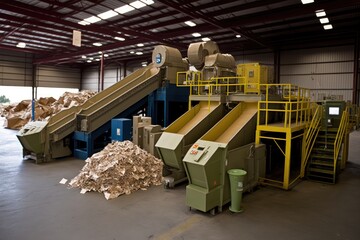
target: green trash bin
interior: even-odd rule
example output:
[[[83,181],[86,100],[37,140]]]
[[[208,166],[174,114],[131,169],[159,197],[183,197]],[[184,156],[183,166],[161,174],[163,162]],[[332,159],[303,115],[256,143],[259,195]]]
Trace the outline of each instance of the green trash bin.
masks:
[[[243,211],[243,209],[241,206],[243,187],[243,183],[245,175],[246,177],[247,172],[241,169],[231,169],[227,171],[229,175],[230,180],[231,196],[231,205],[229,208],[230,211],[238,213]]]

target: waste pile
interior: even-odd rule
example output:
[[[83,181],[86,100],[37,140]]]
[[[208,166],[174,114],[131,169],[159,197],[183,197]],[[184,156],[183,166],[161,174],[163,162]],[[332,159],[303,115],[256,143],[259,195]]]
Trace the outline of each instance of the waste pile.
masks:
[[[147,190],[147,188],[153,185],[162,185],[162,174],[163,162],[145,151],[130,141],[117,142],[117,141],[107,145],[101,152],[96,153],[86,160],[86,163],[78,175],[70,181],[69,185],[73,188],[80,188],[82,193],[89,191],[103,192],[106,199],[110,199],[115,198],[123,194],[130,194],[138,190]]]
[[[35,102],[35,120],[40,121],[45,121],[49,119],[52,115],[69,108],[83,104],[86,100],[90,98],[96,94],[96,92],[90,91],[83,91],[76,93],[66,92],[57,100],[52,97],[41,98]],[[31,118],[31,114],[32,108],[31,100],[24,100],[19,103],[9,105],[3,108],[1,112],[1,116],[7,118],[4,122],[4,127],[12,129],[19,129],[23,127]]]

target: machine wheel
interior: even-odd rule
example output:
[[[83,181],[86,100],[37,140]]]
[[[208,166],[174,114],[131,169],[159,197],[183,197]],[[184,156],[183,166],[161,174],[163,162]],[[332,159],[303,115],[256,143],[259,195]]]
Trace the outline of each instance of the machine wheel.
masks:
[[[166,181],[165,180],[163,187],[164,185],[164,189],[170,189],[170,183]]]

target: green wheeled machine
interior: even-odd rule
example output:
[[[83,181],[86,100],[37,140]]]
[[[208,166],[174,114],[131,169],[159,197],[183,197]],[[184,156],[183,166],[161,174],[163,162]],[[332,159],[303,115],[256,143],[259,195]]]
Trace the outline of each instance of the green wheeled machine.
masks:
[[[254,145],[257,110],[257,103],[249,103],[241,102],[234,108],[219,122],[197,141],[188,151],[183,160],[189,183],[186,188],[186,204],[192,209],[196,209],[205,212],[211,211],[214,215],[217,209],[221,213],[223,205],[227,204],[231,199],[230,183],[227,171],[231,169],[243,169],[248,173],[244,180],[244,191],[251,191],[258,183],[258,178],[265,175],[265,145]]]

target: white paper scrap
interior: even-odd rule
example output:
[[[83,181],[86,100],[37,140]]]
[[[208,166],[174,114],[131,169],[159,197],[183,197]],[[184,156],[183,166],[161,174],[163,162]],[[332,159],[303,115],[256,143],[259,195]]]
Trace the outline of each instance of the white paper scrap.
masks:
[[[83,194],[85,194],[87,191],[87,189],[81,189],[80,193]]]
[[[62,178],[62,180],[58,183],[62,184],[66,184],[66,183],[68,180],[64,178]]]

